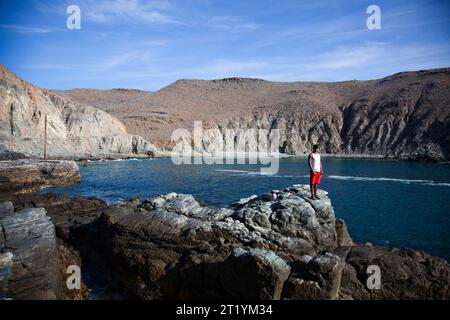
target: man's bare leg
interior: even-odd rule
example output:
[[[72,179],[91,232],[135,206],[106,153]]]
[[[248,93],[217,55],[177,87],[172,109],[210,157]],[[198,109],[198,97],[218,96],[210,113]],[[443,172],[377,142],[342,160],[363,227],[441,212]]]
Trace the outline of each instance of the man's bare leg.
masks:
[[[317,195],[317,188],[318,184],[314,184],[314,196],[316,199],[320,199],[319,198]]]
[[[311,197],[313,199],[315,199],[315,193],[314,188],[315,184],[310,183]]]

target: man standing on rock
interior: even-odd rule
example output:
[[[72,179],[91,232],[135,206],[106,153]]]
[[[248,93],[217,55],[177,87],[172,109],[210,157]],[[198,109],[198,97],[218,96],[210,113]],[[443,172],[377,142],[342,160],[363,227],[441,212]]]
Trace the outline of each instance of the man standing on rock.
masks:
[[[311,199],[313,200],[320,199],[317,195],[317,185],[320,183],[321,175],[323,175],[322,165],[321,161],[321,157],[318,151],[318,145],[316,144],[314,145],[313,146],[313,151],[308,157],[308,164],[310,171],[310,179]]]

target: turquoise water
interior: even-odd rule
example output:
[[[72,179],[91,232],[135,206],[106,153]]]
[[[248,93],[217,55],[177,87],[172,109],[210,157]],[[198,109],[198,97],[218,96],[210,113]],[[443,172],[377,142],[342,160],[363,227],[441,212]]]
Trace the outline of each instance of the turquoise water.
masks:
[[[342,218],[346,221],[352,238],[358,242],[370,242],[374,244],[422,249],[434,255],[443,257],[450,261],[450,165],[425,163],[378,160],[351,160],[323,159],[324,175],[320,188],[328,191],[337,217]],[[281,159],[279,173],[273,176],[259,175],[259,165],[174,165],[169,159],[94,162],[80,163],[82,182],[77,185],[55,188],[47,188],[43,192],[63,193],[74,195],[92,195],[111,201],[136,197],[145,197],[172,192],[193,194],[197,198],[215,206],[227,205],[242,198],[299,183],[308,183],[306,164],[304,159]]]

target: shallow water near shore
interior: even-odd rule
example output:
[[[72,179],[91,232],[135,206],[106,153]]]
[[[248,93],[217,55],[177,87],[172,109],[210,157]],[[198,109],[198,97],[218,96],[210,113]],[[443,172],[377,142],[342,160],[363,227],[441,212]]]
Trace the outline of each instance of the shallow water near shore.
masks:
[[[320,188],[328,191],[337,217],[345,220],[354,242],[369,242],[379,245],[420,249],[434,255],[440,256],[450,261],[450,164],[443,164],[381,160],[361,160],[323,159],[324,174]],[[241,164],[227,165],[174,165],[170,159],[157,159],[93,162],[80,162],[81,183],[77,185],[47,188],[41,191],[74,195],[97,196],[109,202],[136,197],[144,198],[170,192],[187,193],[213,206],[226,206],[242,198],[297,184],[309,184],[305,159],[288,158],[280,160],[280,171],[274,175],[260,175],[260,165]]]

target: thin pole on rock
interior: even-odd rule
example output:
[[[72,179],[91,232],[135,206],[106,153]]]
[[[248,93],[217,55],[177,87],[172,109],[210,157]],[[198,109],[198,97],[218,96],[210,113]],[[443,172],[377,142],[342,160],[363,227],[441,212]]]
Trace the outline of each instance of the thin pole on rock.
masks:
[[[44,160],[48,159],[47,158],[47,114],[45,114],[44,121]]]

